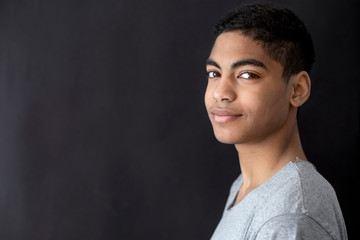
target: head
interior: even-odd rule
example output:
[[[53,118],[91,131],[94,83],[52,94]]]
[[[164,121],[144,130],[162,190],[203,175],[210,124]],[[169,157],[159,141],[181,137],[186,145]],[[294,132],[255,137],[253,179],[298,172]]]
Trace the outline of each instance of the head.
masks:
[[[262,141],[271,136],[285,132],[296,125],[296,111],[308,99],[310,92],[310,78],[308,74],[314,61],[314,51],[311,37],[303,23],[294,13],[287,9],[265,4],[254,4],[239,7],[225,14],[218,22],[215,27],[215,41],[207,63],[208,84],[205,96],[205,102],[216,136],[219,141],[226,143],[241,143]]]

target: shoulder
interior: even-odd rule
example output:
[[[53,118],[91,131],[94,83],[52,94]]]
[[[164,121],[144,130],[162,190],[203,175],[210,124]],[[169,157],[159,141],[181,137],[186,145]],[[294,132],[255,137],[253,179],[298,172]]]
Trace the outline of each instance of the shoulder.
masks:
[[[338,202],[335,191],[331,185],[316,169],[313,164],[298,159],[295,163],[290,163],[283,168],[273,179],[270,179],[267,187],[268,189],[263,196],[265,205],[269,206],[273,203],[273,208],[277,215],[281,215],[290,213],[315,214],[320,211],[326,211],[330,209],[335,210],[339,210]]]
[[[301,184],[304,208],[306,210],[306,214],[324,227],[331,235],[335,239],[347,239],[346,229],[340,206],[335,191],[332,186],[316,169],[310,162],[299,161],[295,163],[299,176]]]
[[[322,234],[327,234],[337,239],[346,239],[346,229],[340,207],[334,190],[328,182],[316,169],[311,163],[299,160],[294,163],[290,163],[282,170],[277,178],[272,182],[271,193],[263,197],[262,202],[254,218],[256,225],[255,229],[259,229],[264,227],[265,230],[274,223],[278,224],[282,222],[282,226],[286,226],[291,231],[300,230],[301,234]],[[302,233],[302,228],[313,230]],[[306,227],[310,224],[313,227]],[[328,239],[324,237],[319,239]]]
[[[301,214],[285,214],[287,215],[276,216],[264,223],[264,224],[257,233],[255,239],[259,240],[264,239],[285,239],[289,240],[296,239],[321,239],[328,240],[333,239],[329,233],[315,220],[307,215]]]

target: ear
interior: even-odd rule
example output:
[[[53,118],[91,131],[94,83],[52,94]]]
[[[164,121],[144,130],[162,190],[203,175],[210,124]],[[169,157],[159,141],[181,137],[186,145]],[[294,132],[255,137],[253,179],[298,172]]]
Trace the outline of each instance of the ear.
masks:
[[[306,71],[302,71],[292,76],[291,77],[289,81],[290,86],[292,90],[290,97],[290,104],[295,107],[299,107],[306,102],[310,95],[311,85],[311,81],[309,76],[307,72]]]

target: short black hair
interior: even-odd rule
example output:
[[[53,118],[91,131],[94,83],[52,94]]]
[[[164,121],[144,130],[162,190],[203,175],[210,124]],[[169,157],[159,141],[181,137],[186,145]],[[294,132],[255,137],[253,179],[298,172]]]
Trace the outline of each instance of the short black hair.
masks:
[[[248,36],[261,43],[270,58],[280,63],[283,67],[283,78],[288,80],[290,76],[304,70],[309,73],[315,60],[315,54],[312,39],[303,22],[289,9],[272,4],[262,3],[251,4],[243,5],[227,12],[224,16],[219,19],[214,29],[215,38],[222,34],[220,33],[240,30],[243,35]]]

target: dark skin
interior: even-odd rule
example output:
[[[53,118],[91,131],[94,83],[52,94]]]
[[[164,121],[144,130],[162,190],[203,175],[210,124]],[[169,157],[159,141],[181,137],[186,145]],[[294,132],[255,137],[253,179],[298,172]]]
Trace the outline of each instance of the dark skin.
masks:
[[[262,184],[291,161],[295,161],[296,157],[307,160],[302,147],[297,126],[296,115],[297,110],[309,97],[311,84],[309,75],[304,71],[292,75],[287,82],[283,77],[283,66],[269,57],[264,50],[261,44],[237,31],[221,33],[216,40],[207,62],[208,84],[205,95],[205,103],[216,138],[221,142],[234,145],[238,153],[241,171],[243,176],[243,182],[234,204],[239,202],[251,191]]]

